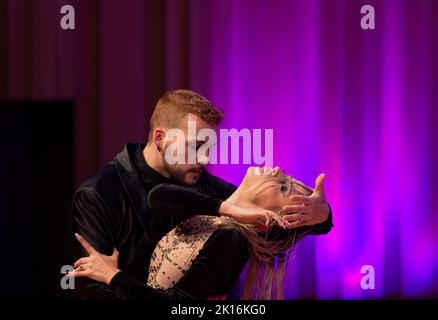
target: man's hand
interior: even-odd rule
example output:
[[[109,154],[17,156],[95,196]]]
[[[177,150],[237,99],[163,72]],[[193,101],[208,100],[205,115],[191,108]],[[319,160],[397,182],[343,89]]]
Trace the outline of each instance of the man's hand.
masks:
[[[316,180],[314,192],[309,196],[297,195],[291,196],[291,200],[297,204],[295,204],[286,206],[282,208],[282,212],[285,214],[284,218],[288,221],[287,228],[292,229],[297,227],[315,225],[326,221],[329,215],[329,207],[325,198],[325,194],[323,186],[323,182],[325,178],[325,174],[320,174]]]
[[[237,205],[224,201],[221,205],[219,209],[219,214],[222,216],[226,216],[230,217],[234,219],[238,222],[246,224],[253,224],[266,232],[270,224],[273,220],[277,221],[278,225],[285,229],[288,223],[287,220],[280,216],[278,213],[258,207],[250,206]]]
[[[114,249],[113,254],[110,256],[103,255],[96,251],[83,237],[76,233],[75,235],[77,239],[90,256],[81,258],[74,263],[75,270],[73,272],[69,272],[68,275],[76,277],[87,277],[97,281],[105,283],[109,285],[112,278],[120,271],[118,268],[118,258],[119,254],[117,250],[118,249]]]

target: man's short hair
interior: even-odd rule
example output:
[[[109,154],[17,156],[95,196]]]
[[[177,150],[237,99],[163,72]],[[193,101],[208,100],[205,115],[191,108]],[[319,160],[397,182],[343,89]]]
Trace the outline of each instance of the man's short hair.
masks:
[[[154,129],[158,127],[171,128],[175,128],[179,127],[181,119],[190,113],[197,115],[206,122],[211,124],[218,125],[223,118],[223,112],[212,105],[212,103],[202,96],[190,90],[173,90],[163,94],[157,103],[150,120],[149,133],[149,141],[151,141]]]

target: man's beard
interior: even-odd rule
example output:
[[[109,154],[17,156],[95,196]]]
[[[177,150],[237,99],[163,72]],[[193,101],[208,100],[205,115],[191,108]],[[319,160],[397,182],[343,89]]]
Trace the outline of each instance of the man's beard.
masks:
[[[186,180],[185,179],[185,175],[188,173],[193,172],[202,173],[203,169],[203,166],[199,165],[192,165],[194,166],[188,169],[183,169],[179,168],[176,166],[171,165],[166,161],[165,154],[165,149],[161,152],[163,165],[170,179],[172,180],[180,183],[186,185],[188,184]],[[188,185],[193,185],[197,182],[193,183]]]

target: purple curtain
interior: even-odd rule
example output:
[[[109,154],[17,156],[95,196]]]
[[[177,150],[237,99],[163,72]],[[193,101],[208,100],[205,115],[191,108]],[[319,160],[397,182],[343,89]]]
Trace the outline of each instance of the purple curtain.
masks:
[[[333,210],[335,228],[326,236],[306,238],[291,264],[286,285],[286,298],[347,298],[438,297],[438,239],[437,170],[438,143],[436,139],[438,64],[438,2],[433,0],[369,0],[318,0],[164,1],[70,0],[76,11],[76,30],[64,31],[59,27],[61,0],[4,0],[0,4],[0,100],[38,100],[71,99],[76,102],[76,183],[80,182],[101,164],[110,160],[127,140],[146,140],[149,117],[156,101],[166,89],[189,88],[204,95],[226,112],[223,128],[274,128],[274,163],[311,186],[319,172],[325,172],[327,196]],[[211,169],[215,174],[238,184],[246,169],[244,165],[214,165]],[[376,30],[362,30],[360,7],[366,4],[373,5],[376,13]],[[360,285],[362,265],[372,265],[375,269],[375,290],[363,290]]]

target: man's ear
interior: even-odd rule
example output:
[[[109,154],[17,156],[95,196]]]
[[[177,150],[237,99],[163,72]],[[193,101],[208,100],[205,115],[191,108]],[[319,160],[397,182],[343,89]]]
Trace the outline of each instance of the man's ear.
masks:
[[[165,137],[165,130],[162,128],[155,128],[153,134],[153,142],[157,148],[157,150],[161,152],[163,149]]]

